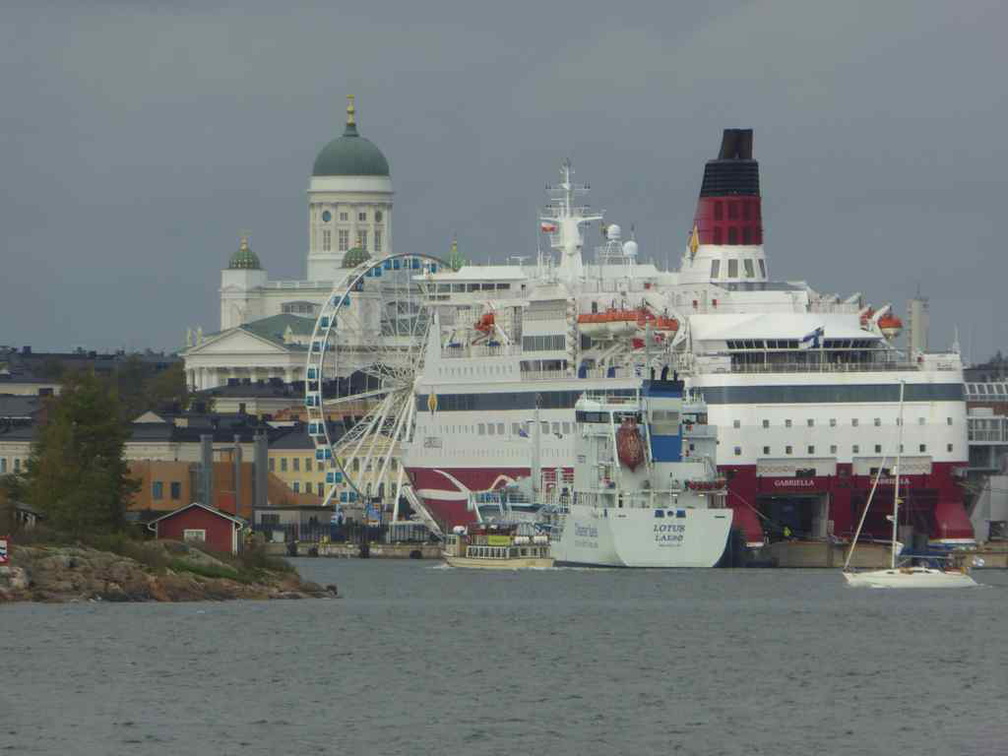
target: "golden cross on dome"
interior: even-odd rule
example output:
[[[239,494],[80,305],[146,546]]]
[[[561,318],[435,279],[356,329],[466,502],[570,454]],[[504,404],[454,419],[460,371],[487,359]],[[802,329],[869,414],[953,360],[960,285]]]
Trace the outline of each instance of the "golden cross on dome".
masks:
[[[355,106],[354,102],[355,96],[351,94],[347,96],[347,105],[346,110],[347,116],[347,120],[346,124],[349,126],[355,125]]]

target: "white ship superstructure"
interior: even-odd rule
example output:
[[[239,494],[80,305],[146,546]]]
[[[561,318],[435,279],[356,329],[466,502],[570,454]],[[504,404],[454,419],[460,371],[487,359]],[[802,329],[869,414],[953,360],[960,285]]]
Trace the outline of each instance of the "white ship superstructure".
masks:
[[[693,228],[677,272],[638,262],[638,243],[576,201],[587,189],[574,183],[572,169],[566,162],[540,224],[553,252],[539,254],[534,264],[467,266],[426,275],[423,284],[436,318],[415,388],[415,427],[404,461],[414,488],[433,515],[447,526],[470,521],[467,496],[533,474],[533,484],[545,493],[571,483],[576,459],[574,406],[581,394],[631,396],[647,378],[676,370],[709,404],[710,423],[719,427],[718,467],[729,480],[729,503],[748,544],[756,546],[784,530],[816,538],[848,537],[864,508],[872,473],[886,468],[896,446],[899,382],[906,385],[901,481],[905,495],[901,516],[901,539],[957,544],[973,539],[955,477],[967,455],[961,362],[957,353],[904,353],[894,346],[901,324],[889,305],[872,309],[858,293],[847,297],[820,294],[803,282],[772,281],[763,245],[758,164],[752,159],[752,131],[728,130],[718,158],[707,163]],[[584,249],[587,229],[600,222],[604,238],[589,261]],[[865,532],[886,534],[888,523],[868,517]],[[894,483],[883,474],[881,486]]]

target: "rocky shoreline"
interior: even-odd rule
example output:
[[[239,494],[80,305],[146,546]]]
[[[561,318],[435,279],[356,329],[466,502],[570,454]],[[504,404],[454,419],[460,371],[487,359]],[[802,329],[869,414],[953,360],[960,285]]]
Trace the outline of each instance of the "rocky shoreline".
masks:
[[[81,545],[67,546],[59,545],[13,546],[9,565],[0,566],[0,603],[17,601],[58,602],[101,601],[132,602],[148,601],[173,602],[244,599],[258,600],[271,599],[334,598],[337,594],[335,586],[323,586],[302,580],[296,571],[259,566],[251,567],[228,563],[182,543],[172,542],[153,542],[135,546],[137,558]]]

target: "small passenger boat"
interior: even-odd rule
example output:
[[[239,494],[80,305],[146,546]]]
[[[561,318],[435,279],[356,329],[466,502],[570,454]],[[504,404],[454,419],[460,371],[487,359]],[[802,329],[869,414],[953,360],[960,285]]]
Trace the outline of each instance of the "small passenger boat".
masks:
[[[454,567],[488,569],[513,569],[548,568],[553,566],[548,537],[544,535],[522,535],[518,533],[519,525],[491,523],[457,527],[447,536],[443,556],[447,563]]]

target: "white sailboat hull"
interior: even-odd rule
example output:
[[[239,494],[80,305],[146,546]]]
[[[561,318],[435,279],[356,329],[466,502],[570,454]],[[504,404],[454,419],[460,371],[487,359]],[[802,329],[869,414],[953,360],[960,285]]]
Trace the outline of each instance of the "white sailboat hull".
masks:
[[[912,567],[858,572],[843,572],[848,585],[855,587],[888,588],[959,588],[977,586],[976,582],[966,572],[949,572],[925,567]]]
[[[551,554],[557,565],[650,568],[711,568],[718,562],[726,547],[732,522],[732,509],[687,509],[661,511],[663,517],[657,518],[653,509],[597,509],[593,507],[573,505],[564,517],[560,538],[551,543]]]

